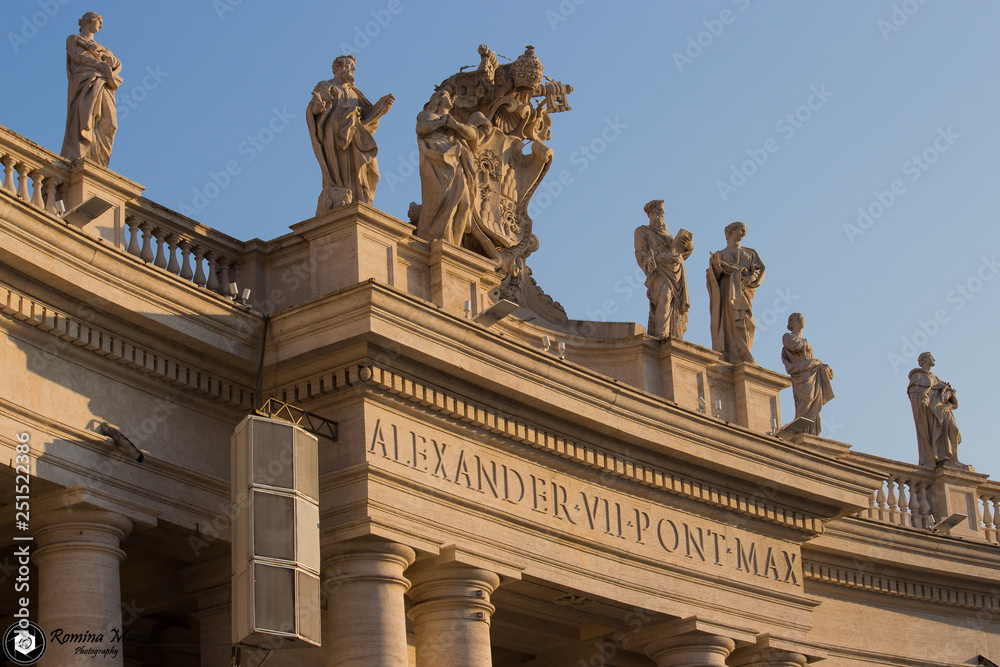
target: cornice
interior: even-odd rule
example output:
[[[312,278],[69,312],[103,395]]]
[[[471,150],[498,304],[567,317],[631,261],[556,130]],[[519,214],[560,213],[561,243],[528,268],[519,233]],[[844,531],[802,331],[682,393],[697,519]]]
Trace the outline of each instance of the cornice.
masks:
[[[803,559],[803,580],[927,603],[937,604],[979,611],[1000,612],[1000,590],[996,586],[989,592],[929,583],[903,577],[876,572],[867,572],[860,569]]]
[[[55,338],[154,379],[177,387],[184,391],[234,407],[245,409],[249,407],[252,390],[245,386],[149,347],[140,345],[121,335],[93,325],[81,318],[71,316],[6,285],[0,284],[0,311],[12,320],[46,333]]]

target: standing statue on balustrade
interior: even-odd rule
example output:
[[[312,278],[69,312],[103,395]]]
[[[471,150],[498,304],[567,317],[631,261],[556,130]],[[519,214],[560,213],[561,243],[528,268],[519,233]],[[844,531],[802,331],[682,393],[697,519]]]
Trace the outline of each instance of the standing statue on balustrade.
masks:
[[[722,360],[730,363],[755,362],[751,352],[754,343],[755,327],[752,309],[752,299],[764,276],[765,268],[755,249],[741,247],[741,242],[747,233],[747,226],[741,222],[733,222],[725,227],[727,248],[710,254],[710,265],[707,271],[707,284],[710,297],[711,330],[712,348],[723,353]]]
[[[957,446],[962,440],[953,412],[959,406],[955,390],[948,383],[944,382],[931,372],[931,368],[936,364],[931,352],[924,352],[917,357],[919,367],[910,371],[908,392],[915,423],[918,443],[919,465],[932,468],[942,464],[949,464],[955,467],[966,468],[957,458]]]
[[[103,18],[95,12],[87,12],[79,21],[80,33],[69,36],[66,43],[67,57],[68,95],[67,118],[61,156],[70,161],[85,157],[104,167],[108,165],[117,127],[117,117],[115,93],[123,81],[120,75],[122,64],[110,50],[95,41],[95,35],[103,26]]]
[[[389,110],[395,99],[391,94],[383,96],[374,105],[354,86],[356,62],[354,55],[343,55],[334,59],[332,67],[334,79],[316,84],[307,111],[307,123],[314,152],[321,168],[323,189],[319,198],[316,216],[353,201],[371,205],[380,176],[377,164],[377,145],[373,135],[378,127],[379,119]]]
[[[647,296],[650,302],[650,307],[647,333],[653,337],[662,338],[670,337],[683,338],[687,325],[690,306],[684,262],[693,251],[692,234],[681,228],[676,238],[670,235],[664,221],[664,200],[652,200],[645,205],[644,210],[649,218],[649,224],[636,228],[634,235],[635,256],[637,262],[646,275]]]
[[[812,348],[806,339],[802,337],[804,326],[804,318],[801,313],[793,313],[789,316],[787,327],[790,333],[783,334],[781,358],[787,372],[791,377],[796,419],[805,418],[813,422],[811,426],[800,432],[818,436],[821,431],[820,412],[824,404],[834,397],[830,381],[833,377],[832,369],[813,356]]]

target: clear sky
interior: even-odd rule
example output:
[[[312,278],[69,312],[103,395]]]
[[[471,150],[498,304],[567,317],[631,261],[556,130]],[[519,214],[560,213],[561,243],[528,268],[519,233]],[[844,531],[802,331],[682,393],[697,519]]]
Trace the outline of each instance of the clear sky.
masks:
[[[464,66],[477,66],[480,42],[513,60],[531,43],[550,77],[572,85],[571,111],[553,116],[554,163],[531,209],[541,247],[528,261],[539,284],[575,318],[646,322],[648,306],[633,253],[633,229],[646,220],[642,207],[651,198],[665,199],[669,230],[690,229],[696,249],[687,263],[692,305],[687,340],[710,346],[705,270],[709,252],[725,247],[724,225],[740,219],[750,227],[744,245],[757,249],[768,269],[755,301],[758,364],[781,371],[781,339],[789,312],[802,311],[815,354],[834,369],[835,399],[823,409],[824,435],[853,444],[854,449],[915,464],[918,450],[905,386],[919,352],[930,349],[937,359],[936,373],[955,387],[962,405],[955,414],[964,437],[959,457],[982,472],[1000,474],[995,426],[998,365],[992,350],[1000,327],[1000,241],[995,214],[1000,207],[1000,41],[1000,3],[990,0],[673,1],[546,0],[495,2],[392,0],[346,3],[323,0],[185,0],[166,3],[116,0],[7,0],[0,56],[7,95],[0,99],[0,123],[55,152],[61,148],[66,108],[65,40],[86,10],[102,13],[105,26],[96,38],[122,59],[125,82],[118,94],[119,129],[109,167],[147,187],[145,196],[239,239],[278,237],[314,213],[321,180],[305,126],[305,110],[315,83],[331,77],[330,62],[342,52],[357,55],[357,85],[372,101],[391,91],[397,100],[377,132],[381,178],[374,205],[401,219],[420,192],[415,169],[415,117],[437,84]],[[239,171],[220,189],[205,187],[234,160]],[[794,413],[788,390],[781,405],[786,422]]]

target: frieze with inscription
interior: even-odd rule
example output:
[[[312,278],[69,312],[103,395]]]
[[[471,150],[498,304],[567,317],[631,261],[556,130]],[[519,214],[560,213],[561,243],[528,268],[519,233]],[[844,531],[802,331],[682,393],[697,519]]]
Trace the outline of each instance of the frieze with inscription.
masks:
[[[367,437],[367,450],[372,464],[388,464],[385,469],[451,494],[475,501],[492,510],[537,523],[545,533],[562,533],[587,538],[590,542],[687,569],[729,576],[772,588],[801,589],[802,576],[798,545],[751,532],[736,526],[703,517],[552,470],[537,463],[474,442],[438,432],[387,414],[371,420]]]

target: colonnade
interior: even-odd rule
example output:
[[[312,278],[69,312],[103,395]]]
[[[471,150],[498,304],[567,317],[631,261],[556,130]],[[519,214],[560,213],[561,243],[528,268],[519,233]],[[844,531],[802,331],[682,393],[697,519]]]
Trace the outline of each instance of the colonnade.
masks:
[[[367,536],[335,544],[324,556],[323,576],[327,605],[323,612],[322,653],[325,667],[408,667],[414,658],[407,636],[407,617],[412,623],[417,667],[491,667],[490,623],[494,608],[490,600],[501,578],[493,571],[441,558],[417,560],[416,552],[408,546]],[[64,627],[109,638],[122,631],[120,564],[126,556],[120,545],[133,527],[131,520],[110,510],[71,507],[46,513],[34,531],[35,547],[33,562],[38,566],[39,623],[48,633]],[[806,655],[757,641],[753,634],[714,626],[692,619],[659,623],[631,634],[624,647],[645,653],[659,667],[804,667]],[[190,578],[205,591],[189,591],[199,599],[198,620],[201,626],[202,665],[228,665],[229,617],[225,568],[215,562],[210,578],[195,566]],[[99,658],[77,652],[80,641],[49,642],[41,667],[73,667],[77,665],[125,666],[123,650]]]

